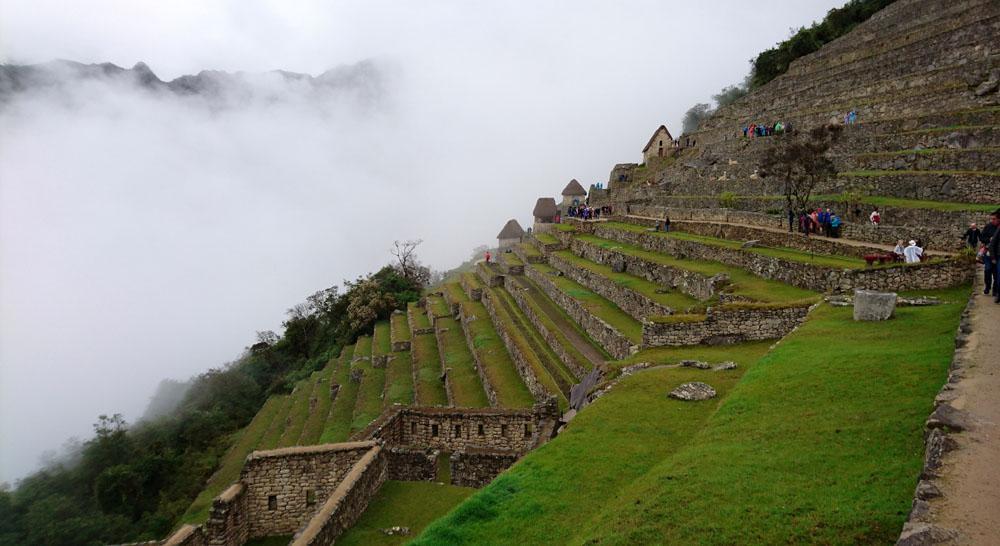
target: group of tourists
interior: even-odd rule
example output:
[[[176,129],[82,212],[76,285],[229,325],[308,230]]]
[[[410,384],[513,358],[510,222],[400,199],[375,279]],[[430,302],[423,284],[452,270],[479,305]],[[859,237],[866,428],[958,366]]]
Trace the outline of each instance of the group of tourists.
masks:
[[[926,259],[925,252],[925,247],[923,243],[920,239],[911,240],[905,245],[903,240],[898,240],[893,252],[896,262],[914,263],[918,263]]]
[[[797,216],[790,208],[788,212],[789,232],[793,232],[797,223],[799,232],[804,234],[808,237],[811,234],[822,235],[832,238],[839,238],[843,219],[829,208],[818,208],[813,211],[800,211]]]
[[[750,138],[763,137],[782,134],[783,133],[791,131],[791,124],[778,121],[769,125],[764,125],[753,123],[742,128],[743,137]]]
[[[977,261],[984,264],[984,294],[994,296],[994,302],[1000,305],[1000,208],[990,214],[990,222],[980,230],[974,222],[962,237],[968,246],[976,251]]]
[[[567,215],[570,217],[586,220],[595,219],[599,219],[602,215],[607,216],[612,213],[612,207],[608,205],[597,207],[584,206],[570,206],[567,210]]]
[[[845,114],[844,119],[844,125],[852,125],[856,124],[857,120],[857,114],[856,110],[852,110]]]

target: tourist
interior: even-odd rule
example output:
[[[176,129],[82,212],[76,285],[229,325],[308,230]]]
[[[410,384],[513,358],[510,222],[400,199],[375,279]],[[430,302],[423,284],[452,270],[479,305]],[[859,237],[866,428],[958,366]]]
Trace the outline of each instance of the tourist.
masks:
[[[923,261],[927,259],[927,250],[921,239],[915,239],[916,245],[921,251],[919,258],[919,261]]]
[[[878,207],[874,207],[873,212],[870,214],[869,219],[872,225],[879,227],[881,221],[881,217],[879,212]]]
[[[809,217],[805,211],[802,211],[799,216],[799,227],[801,232],[807,237],[809,236],[809,232],[810,222]]]
[[[485,253],[485,261],[487,264],[491,263],[491,253],[487,250]]]
[[[830,213],[830,219],[829,223],[831,231],[831,236],[834,238],[839,238],[840,234],[841,219],[834,213]]]
[[[818,233],[819,229],[818,230],[819,224],[819,214],[821,209],[817,209],[809,215],[810,221],[810,230],[814,233]]]
[[[895,261],[904,261],[904,249],[905,249],[903,240],[898,240],[896,245],[893,251],[895,257]]]
[[[662,230],[665,232],[669,232],[671,223],[669,216],[665,214],[663,222],[664,229]]]
[[[790,233],[794,231],[795,214],[794,213],[790,206],[787,210],[788,225],[788,229]]]
[[[993,276],[993,286],[994,302],[1000,305],[1000,209],[998,209],[991,214],[990,224],[995,228],[987,249],[989,255],[988,258],[992,260]]]
[[[828,237],[830,236],[829,230],[830,214],[829,210],[818,209],[818,219],[821,230],[824,235]]]
[[[976,223],[972,223],[963,236],[963,238],[969,248],[976,249],[980,242],[981,234],[981,230],[978,228]]]
[[[917,246],[917,242],[914,240],[910,240],[908,246],[902,250],[906,263],[917,263],[920,261],[922,254],[922,249]]]
[[[983,260],[984,266],[984,294],[989,295],[992,290],[995,296],[1000,296],[1000,288],[995,287],[1000,279],[1000,271],[998,271],[997,259],[1000,255],[991,244],[1000,232],[1000,209],[991,214],[990,221],[981,231],[980,240],[982,244],[986,247],[986,253]]]

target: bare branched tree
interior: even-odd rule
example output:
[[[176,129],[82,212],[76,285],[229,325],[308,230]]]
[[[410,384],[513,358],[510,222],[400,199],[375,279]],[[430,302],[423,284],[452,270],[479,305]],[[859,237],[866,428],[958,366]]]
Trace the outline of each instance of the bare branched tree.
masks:
[[[840,134],[842,127],[834,125],[824,125],[814,129],[806,135],[797,135],[784,138],[775,146],[767,150],[761,164],[761,175],[777,177],[783,181],[786,204],[789,210],[803,210],[807,208],[813,191],[822,182],[836,175],[836,168],[827,153]]]
[[[421,239],[413,239],[415,240],[395,241],[391,254],[395,257],[397,262],[396,267],[402,276],[421,285],[425,285],[428,281],[430,277],[430,272],[428,268],[422,265],[416,253],[416,248],[424,241]]]

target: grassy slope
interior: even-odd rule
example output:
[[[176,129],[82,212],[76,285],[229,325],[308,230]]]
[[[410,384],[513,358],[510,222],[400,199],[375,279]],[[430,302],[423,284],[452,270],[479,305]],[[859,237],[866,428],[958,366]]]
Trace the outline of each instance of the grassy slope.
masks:
[[[489,402],[475,367],[472,355],[466,343],[461,325],[455,320],[447,315],[436,320],[436,326],[444,330],[440,335],[441,341],[439,349],[444,358],[445,366],[450,368],[449,376],[455,405],[461,407],[489,407]]]
[[[702,307],[699,301],[679,291],[666,288],[646,280],[646,279],[625,273],[617,273],[611,267],[593,262],[580,257],[569,251],[558,251],[553,254],[574,265],[585,269],[609,279],[618,286],[638,293],[655,302],[681,313],[690,308]]]
[[[373,356],[382,356],[391,353],[391,344],[390,323],[387,321],[381,321],[375,324],[373,335],[372,348],[372,352]]]
[[[567,277],[554,275],[557,270],[546,264],[538,264],[530,266],[549,276],[547,277],[558,289],[578,302],[588,311],[617,329],[621,334],[636,344],[641,343],[641,325],[637,320],[626,313],[609,300],[595,293]]]
[[[288,415],[291,410],[293,399],[292,395],[280,395],[276,397],[279,401],[281,407],[266,432],[257,444],[256,449],[261,450],[273,449],[277,447],[286,427]]]
[[[613,247],[620,252],[651,262],[696,272],[709,276],[722,273],[729,275],[731,282],[729,289],[732,293],[750,298],[757,301],[770,302],[795,301],[814,296],[815,293],[779,282],[756,276],[742,269],[711,261],[679,259],[669,255],[648,251],[639,247],[589,235],[580,235],[576,237],[590,243],[607,248]]]
[[[414,399],[414,392],[413,377],[411,365],[411,353],[407,351],[393,353],[393,358],[388,364],[386,370],[385,400],[387,405],[398,404],[412,404]]]
[[[358,385],[350,380],[350,367],[356,345],[345,347],[341,354],[339,362],[333,380],[340,385],[338,395],[331,405],[319,443],[327,443],[344,441],[349,437],[351,421],[356,400]]]
[[[319,374],[320,381],[315,385],[313,395],[317,399],[316,406],[309,416],[302,430],[298,440],[298,445],[309,445],[318,443],[323,431],[325,423],[329,415],[332,402],[329,389],[340,362],[340,357],[330,359],[325,368]],[[340,353],[343,355],[344,349]]]
[[[427,529],[414,544],[540,544],[557,542],[572,535],[629,483],[650,470],[659,460],[681,448],[696,432],[717,406],[719,399],[693,404],[668,399],[664,393],[686,381],[710,378],[723,397],[736,382],[742,370],[724,373],[690,369],[661,368],[631,376],[576,417],[570,427],[555,440],[532,452],[478,493]]]
[[[413,323],[416,328],[430,328],[431,324],[429,319],[426,314],[425,310],[416,303],[409,303],[407,309],[408,314],[413,317]]]
[[[372,500],[367,509],[355,525],[335,541],[339,545],[391,546],[405,543],[422,530],[433,520],[443,515],[470,495],[475,489],[429,482],[413,482],[387,481]],[[387,536],[380,530],[395,526],[410,527],[411,536]]]
[[[277,447],[287,447],[296,445],[300,435],[310,414],[310,399],[317,382],[317,373],[313,373],[309,377],[298,382],[292,396],[292,400],[285,428],[278,442]]]
[[[892,543],[897,537],[910,506],[915,477],[919,474],[923,457],[922,426],[947,370],[954,346],[953,335],[969,288],[944,292],[951,303],[934,308],[898,308],[896,319],[882,323],[855,323],[848,308],[820,307],[803,327],[788,337],[744,377],[743,381],[695,440],[640,479],[576,536],[607,544],[655,541],[686,543],[702,541],[708,536],[716,543]]]
[[[442,372],[436,339],[434,334],[424,334],[413,337],[411,353],[413,360],[413,365],[417,368],[415,390],[418,404],[423,405],[447,405],[447,394],[443,383],[440,378]]]
[[[385,390],[386,372],[384,368],[375,368],[370,360],[357,360],[352,363],[352,369],[361,370],[363,374],[359,385],[350,429],[352,434],[366,427],[369,423],[380,415],[384,406],[383,394]],[[373,342],[371,338],[358,338],[355,348],[355,355],[372,355],[373,346],[381,351],[383,347]]]
[[[524,278],[525,282],[534,288],[525,293],[525,302],[543,325],[553,335],[557,341],[576,363],[584,370],[590,370],[593,366],[592,362],[585,356],[574,343],[570,341],[560,328],[556,321],[571,328],[579,337],[588,342],[606,361],[609,357],[602,347],[591,339],[589,335],[560,308],[553,302],[529,279]],[[554,311],[554,316],[550,316],[546,309]]]
[[[527,408],[532,406],[534,399],[518,372],[502,340],[498,335],[483,304],[479,302],[467,301],[462,303],[466,317],[476,317],[464,325],[489,381],[496,393],[499,406],[506,408]]]
[[[408,324],[406,314],[394,314],[391,317],[391,327],[394,338],[398,341],[406,341],[411,340],[411,333]]]

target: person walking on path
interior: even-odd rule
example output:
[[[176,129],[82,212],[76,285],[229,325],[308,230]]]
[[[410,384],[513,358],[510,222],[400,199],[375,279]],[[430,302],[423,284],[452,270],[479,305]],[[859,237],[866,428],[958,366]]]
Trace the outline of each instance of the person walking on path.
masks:
[[[987,254],[984,258],[984,268],[988,265],[992,266],[992,272],[993,280],[992,289],[995,303],[1000,304],[1000,209],[998,209],[991,214],[990,221],[990,226],[994,228],[989,240],[986,244],[987,248]],[[988,294],[989,284],[984,292]]]
[[[663,230],[664,232],[668,232],[670,231],[671,221],[668,214],[664,216],[663,225]]]
[[[923,251],[914,240],[910,240],[908,246],[903,251],[906,263],[916,263],[920,262]]]
[[[905,248],[903,240],[898,240],[893,252],[896,258],[896,261],[904,261],[904,252]]]
[[[1000,230],[1000,208],[991,215],[989,223],[981,230],[980,241],[986,248],[986,253],[983,257],[984,271],[984,294],[988,295],[993,291],[995,296],[1000,295],[1000,291],[994,290],[996,277],[1000,277],[997,270],[997,256],[995,252],[990,252],[989,248],[993,238]]]
[[[831,213],[829,225],[830,225],[831,235],[834,238],[839,238],[840,236],[841,218],[835,213]]]
[[[969,248],[974,250],[980,245],[981,232],[976,223],[972,223],[963,236],[963,238]]]

